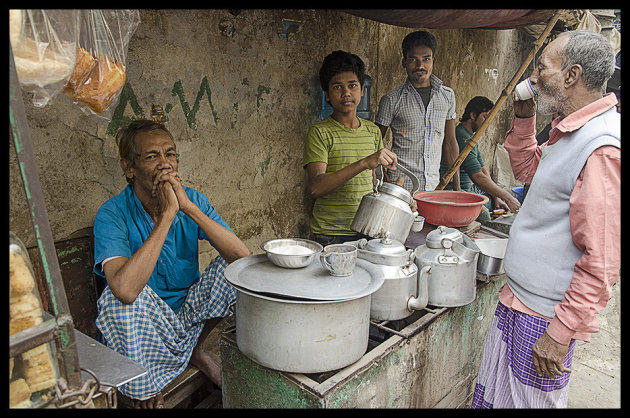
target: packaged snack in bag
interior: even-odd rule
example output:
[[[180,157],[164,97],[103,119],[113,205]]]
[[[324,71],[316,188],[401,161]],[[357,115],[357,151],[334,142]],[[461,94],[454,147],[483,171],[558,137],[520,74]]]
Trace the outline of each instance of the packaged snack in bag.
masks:
[[[33,104],[38,107],[44,106],[62,90],[72,72],[76,57],[78,21],[78,10],[27,10],[11,9],[9,13],[9,23],[10,41],[19,82],[22,89],[33,93]]]
[[[79,10],[80,17],[78,45],[76,52],[76,63],[63,93],[70,98],[87,114],[94,114],[109,119],[111,115],[111,109],[117,100],[126,79],[126,73],[125,64],[129,41],[140,20],[138,10],[91,10]]]
[[[59,372],[54,351],[53,342],[48,342],[9,358],[9,408],[40,408],[54,399],[54,389],[59,377]],[[9,231],[9,332],[10,336],[33,327],[43,322],[43,309],[31,262],[27,251],[23,243],[16,235]]]

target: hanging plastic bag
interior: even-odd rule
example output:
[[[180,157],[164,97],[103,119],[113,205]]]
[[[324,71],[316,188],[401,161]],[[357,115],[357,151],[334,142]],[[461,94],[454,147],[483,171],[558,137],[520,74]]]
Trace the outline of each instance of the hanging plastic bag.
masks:
[[[71,74],[75,63],[77,45],[78,11],[74,10],[21,10],[11,9],[9,15],[10,41],[19,82],[22,89],[33,93],[33,104],[38,107],[43,107],[63,89]]]
[[[92,10],[79,10],[80,17],[78,45],[76,56],[76,65],[63,92],[78,105],[84,113],[111,119],[111,115],[126,79],[126,59],[129,41],[140,21],[139,10]]]

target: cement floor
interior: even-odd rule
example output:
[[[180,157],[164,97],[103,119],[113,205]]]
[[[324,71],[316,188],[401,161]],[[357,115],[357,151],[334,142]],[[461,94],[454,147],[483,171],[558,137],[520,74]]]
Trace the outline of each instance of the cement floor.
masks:
[[[574,353],[573,364],[569,387],[568,408],[621,408],[621,367],[620,363],[621,343],[620,326],[621,303],[620,278],[613,288],[612,296],[606,308],[597,315],[600,331],[591,335],[591,343],[578,341]]]

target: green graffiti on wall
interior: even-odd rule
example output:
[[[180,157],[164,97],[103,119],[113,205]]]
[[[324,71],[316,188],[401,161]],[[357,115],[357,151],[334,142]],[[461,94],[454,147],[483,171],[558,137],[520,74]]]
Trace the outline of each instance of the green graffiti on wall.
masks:
[[[258,85],[256,100],[257,108],[257,114],[259,115],[260,107],[262,100],[263,102],[262,94],[264,93],[269,94],[270,92],[270,88],[266,86],[262,85]]]
[[[187,101],[186,103],[181,80],[178,80],[174,85],[172,91],[173,96],[177,95],[179,98],[187,121],[190,128],[195,129],[196,127],[196,115],[199,109],[201,100],[205,92],[208,98],[208,102],[216,125],[219,119],[212,103],[211,91],[207,77],[203,77],[202,81],[192,109],[190,107]]]
[[[265,173],[268,167],[270,162],[271,156],[269,153],[266,158],[263,162],[259,162],[258,165],[258,166],[261,170],[261,176],[264,178]]]
[[[146,118],[145,113],[139,103],[131,84],[128,81],[124,86],[121,92],[119,101],[113,113],[112,118],[105,133],[114,136],[120,128],[127,125],[133,120]],[[215,125],[217,125],[220,119],[212,101],[212,93],[207,76],[204,76],[202,80],[194,102],[192,108],[186,99],[186,95],[181,80],[177,80],[174,84],[171,90],[171,95],[178,98],[185,118],[190,128],[197,129],[197,122],[196,117],[200,109],[204,95],[206,95],[210,109]],[[270,94],[271,89],[263,85],[258,85],[256,99],[257,113],[260,114],[260,109],[263,99],[263,94]],[[232,108],[233,116],[230,122],[233,129],[237,125],[239,106],[238,102],[232,102]],[[169,114],[174,110],[174,104],[168,103],[163,107],[164,111],[163,120],[169,120]],[[128,105],[130,106],[133,113],[132,117],[123,115]],[[249,82],[247,78],[241,80],[241,86],[249,86]]]
[[[114,136],[121,127],[125,126],[135,119],[141,119],[145,118],[143,110],[138,103],[137,98],[129,82],[127,82],[123,87],[120,96],[120,100],[113,113],[112,118],[106,130],[107,134]],[[135,116],[134,119],[124,116],[124,111],[128,104],[130,105]]]

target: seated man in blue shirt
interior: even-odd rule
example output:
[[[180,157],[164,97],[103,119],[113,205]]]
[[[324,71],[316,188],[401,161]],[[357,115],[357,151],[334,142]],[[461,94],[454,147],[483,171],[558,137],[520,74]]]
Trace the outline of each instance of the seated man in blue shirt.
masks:
[[[97,325],[107,345],[116,351],[131,358],[148,369],[148,373],[120,387],[121,392],[135,400],[137,408],[152,408],[164,405],[161,390],[185,369],[189,361],[196,366],[220,387],[220,359],[213,353],[204,352],[202,345],[210,330],[224,317],[229,315],[228,307],[235,300],[235,290],[224,278],[224,269],[227,264],[251,253],[214,209],[204,194],[183,185],[178,170],[178,156],[173,138],[164,125],[148,120],[136,120],[117,134],[121,166],[129,184],[121,193],[105,202],[98,211],[94,223],[95,253],[94,271],[108,282],[99,300]],[[201,274],[198,261],[198,242],[201,238],[207,240],[220,253]]]
[[[460,186],[462,191],[471,192],[483,195],[488,195],[489,200],[482,210],[476,221],[487,222],[491,219],[489,212],[491,208],[508,210],[516,213],[520,208],[520,204],[514,196],[497,185],[492,179],[484,163],[477,145],[475,146],[460,165]],[[468,142],[484,122],[494,105],[491,100],[483,96],[476,96],[468,102],[460,121],[455,130],[456,138],[460,152],[465,148]],[[451,167],[441,163],[440,176],[444,177]],[[452,190],[452,182],[446,186],[444,190]]]

